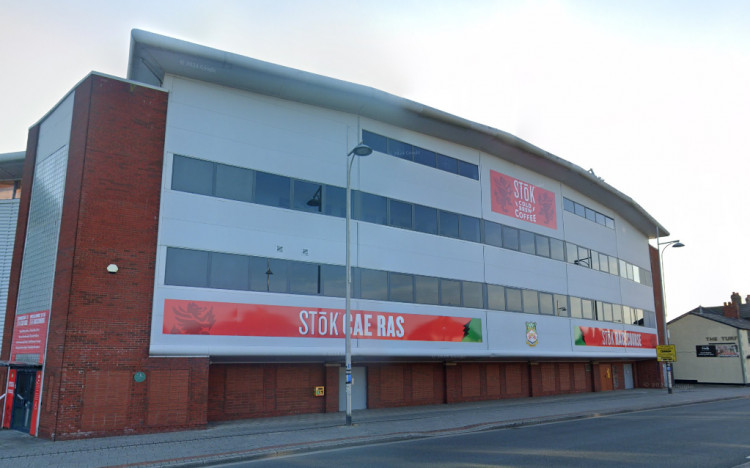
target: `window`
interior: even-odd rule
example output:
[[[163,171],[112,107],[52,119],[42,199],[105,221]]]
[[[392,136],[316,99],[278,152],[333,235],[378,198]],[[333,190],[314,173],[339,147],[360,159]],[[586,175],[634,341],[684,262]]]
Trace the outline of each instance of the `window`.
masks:
[[[550,257],[555,260],[565,261],[564,241],[558,239],[550,238]]]
[[[437,209],[419,205],[414,205],[415,230],[426,233],[433,234],[437,234],[438,227],[437,218]]]
[[[255,195],[255,203],[284,208],[290,208],[290,198],[291,180],[287,177],[261,172],[256,172]]]
[[[617,323],[623,323],[623,313],[622,306],[618,304],[612,304],[613,314],[613,316],[612,320]]]
[[[440,304],[448,306],[461,306],[461,285],[460,281],[440,279]]]
[[[575,214],[582,217],[585,217],[585,210],[586,210],[584,206],[578,203],[575,203],[574,210],[575,210]]]
[[[464,161],[458,160],[458,174],[471,179],[478,180],[479,176],[478,166]]]
[[[428,166],[432,167],[436,167],[436,155],[434,152],[427,150],[414,146],[413,151],[414,162]]]
[[[279,259],[268,259],[267,265],[267,269],[265,273],[266,277],[266,291],[271,292],[284,293],[289,291],[289,274],[290,264],[297,263]]]
[[[582,302],[580,298],[570,296],[570,317],[575,318],[583,318]]]
[[[594,305],[593,301],[585,299],[582,299],[581,301],[583,316],[583,318],[590,319],[594,319]]]
[[[213,252],[211,255],[209,281],[209,287],[218,289],[241,290],[245,290],[249,289],[249,259],[247,256]]]
[[[357,269],[359,274],[360,296],[362,299],[383,300],[388,300],[388,278],[387,272],[367,269]]]
[[[526,253],[535,254],[535,241],[534,234],[530,232],[521,230],[520,233],[520,251]]]
[[[502,229],[500,224],[489,221],[484,221],[484,243],[494,246],[498,247],[502,247]]]
[[[315,295],[320,293],[319,272],[319,267],[317,264],[302,262],[289,262],[288,269],[289,293]]]
[[[498,310],[506,310],[505,293],[505,288],[502,286],[489,284],[487,285],[488,307],[489,309]]]
[[[574,262],[578,260],[578,248],[575,244],[568,242],[565,243],[566,250],[566,254],[567,262],[570,263],[576,263]]]
[[[578,253],[577,264],[584,267],[591,268],[591,255],[589,250],[583,247],[578,246]]]
[[[346,270],[344,266],[332,265],[321,265],[321,294],[333,297],[345,297],[346,293]]]
[[[362,132],[362,137],[363,143],[373,149],[373,151],[377,151],[383,153],[387,153],[387,143],[388,139],[384,136],[383,136],[364,130]]]
[[[537,255],[545,257],[550,257],[550,240],[548,237],[541,235],[537,234],[535,235],[536,253]]]
[[[389,300],[399,302],[414,302],[414,283],[412,275],[397,273],[390,273],[389,278],[389,288],[390,286]]]
[[[325,185],[323,192],[323,212],[328,215],[344,218],[346,217],[346,190],[347,189],[329,185]]]
[[[462,287],[463,291],[463,307],[478,308],[484,308],[483,290],[482,283],[463,281]]]
[[[506,226],[503,226],[502,230],[503,242],[503,248],[515,250],[519,250],[519,230],[517,229]]]
[[[575,203],[569,199],[565,198],[563,198],[563,206],[564,210],[570,212],[575,213]]]
[[[610,256],[609,259],[609,273],[614,275],[618,275],[618,260],[615,256]]]
[[[323,207],[323,186],[320,184],[298,180],[294,180],[293,185],[294,192],[293,199],[293,207],[295,210],[311,212],[321,212]]]
[[[599,267],[600,271],[607,272],[608,274],[609,270],[609,266],[610,260],[609,256],[600,253],[599,256]]]
[[[529,290],[522,290],[523,302],[523,311],[526,313],[535,314],[539,314],[539,300],[537,291]]]
[[[596,212],[593,210],[587,207],[585,209],[585,217],[590,221],[596,222]]]
[[[416,302],[422,304],[428,304],[437,305],[439,302],[439,289],[438,278],[423,276],[415,276],[415,290]]]
[[[558,294],[554,294],[553,297],[554,299],[555,315],[565,317],[569,316],[570,312],[568,304],[568,300],[567,296]]]
[[[458,238],[459,236],[459,216],[454,213],[444,211],[440,211],[439,226],[439,234],[442,236]]]
[[[460,215],[460,229],[459,231],[461,239],[474,242],[480,242],[480,219],[473,217],[464,215]]]
[[[179,286],[208,287],[208,276],[207,278],[209,256],[209,252],[175,248],[168,248],[165,277],[165,284]]]
[[[555,315],[555,310],[553,296],[552,294],[539,292],[539,313],[546,315]]]
[[[357,191],[353,193],[355,219],[378,224],[386,224],[387,214],[387,199],[381,196]]]
[[[216,177],[215,196],[222,198],[246,202],[252,202],[253,184],[254,171],[250,170],[222,164],[216,164]]]
[[[213,195],[214,164],[210,162],[182,156],[178,155],[174,155],[173,159],[172,180],[172,189],[174,190],[205,195]]]
[[[521,290],[513,288],[505,288],[506,292],[506,305],[508,311],[519,312],[523,312],[522,297]]]
[[[437,158],[437,162],[436,167],[444,171],[449,172],[456,174],[458,173],[458,161],[454,158],[440,154],[436,154]]]
[[[592,250],[590,251],[591,261],[591,268],[598,271],[600,268],[600,261],[598,252]]]
[[[409,160],[413,160],[412,153],[412,145],[395,140],[391,139],[388,139],[388,153],[399,158]]]
[[[604,316],[603,320],[612,322],[613,320],[614,322],[613,315],[613,309],[612,304],[608,303],[603,303],[603,314]]]
[[[396,227],[407,229],[412,229],[412,206],[411,204],[390,199],[389,202],[390,207],[389,216],[389,225]]]

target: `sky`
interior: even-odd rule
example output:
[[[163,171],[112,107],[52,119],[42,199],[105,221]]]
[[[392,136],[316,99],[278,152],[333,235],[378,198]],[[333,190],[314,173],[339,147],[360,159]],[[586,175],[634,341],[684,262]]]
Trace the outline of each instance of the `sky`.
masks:
[[[664,270],[669,320],[696,307],[722,305],[735,290],[744,298],[750,294],[750,249],[744,238],[750,230],[750,2],[742,0],[579,1],[305,0],[14,1],[0,0],[0,153],[25,150],[27,131],[91,71],[126,77],[131,30],[137,28],[298,69],[370,86],[510,133],[588,170],[632,198],[673,234],[664,240],[681,240],[685,248],[664,250]]]

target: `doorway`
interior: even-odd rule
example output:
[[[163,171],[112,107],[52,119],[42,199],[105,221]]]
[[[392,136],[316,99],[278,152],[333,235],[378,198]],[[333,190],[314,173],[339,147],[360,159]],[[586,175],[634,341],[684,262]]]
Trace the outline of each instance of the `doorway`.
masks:
[[[16,373],[16,379],[12,405],[10,428],[16,430],[29,433],[31,427],[36,378],[37,370],[18,369]]]
[[[367,390],[366,367],[352,367],[352,410],[367,409]],[[339,411],[346,411],[346,396],[345,383],[346,375],[344,367],[341,367],[339,371]]]
[[[633,367],[632,363],[626,363],[623,365],[624,375],[625,389],[634,389]]]

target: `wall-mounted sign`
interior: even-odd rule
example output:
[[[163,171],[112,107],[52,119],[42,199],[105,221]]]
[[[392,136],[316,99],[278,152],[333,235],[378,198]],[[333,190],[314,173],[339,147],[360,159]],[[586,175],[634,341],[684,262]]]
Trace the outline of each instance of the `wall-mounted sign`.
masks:
[[[492,211],[518,219],[550,228],[556,229],[556,205],[554,193],[524,181],[490,170],[491,190],[491,207]]]
[[[31,313],[18,315],[15,318],[11,348],[10,359],[11,362],[22,362],[30,364],[43,364],[45,347],[46,347],[49,313],[49,310]]]
[[[676,362],[676,346],[672,344],[668,345],[657,345],[656,350],[657,348],[657,361],[662,362]]]
[[[262,337],[332,338],[344,338],[344,310],[252,304],[244,304],[166,299],[164,308],[163,333],[175,335],[208,335]],[[469,342],[482,343],[482,322],[480,318],[407,314],[353,310],[351,316],[352,339],[364,339],[418,341]]]
[[[325,396],[325,387],[323,386],[318,386],[314,387],[314,396],[317,397],[321,397]]]
[[[591,327],[576,326],[574,332],[576,346],[590,346],[611,347],[634,348],[656,348],[656,335],[652,333],[647,333]]]
[[[731,343],[716,343],[718,344],[702,345],[696,345],[696,357],[739,357],[739,352],[737,344]]]

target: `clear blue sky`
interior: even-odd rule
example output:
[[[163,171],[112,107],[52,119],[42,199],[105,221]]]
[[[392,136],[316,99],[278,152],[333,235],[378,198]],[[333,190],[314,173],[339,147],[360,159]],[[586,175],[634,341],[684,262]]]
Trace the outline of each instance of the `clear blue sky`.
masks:
[[[670,319],[700,305],[721,305],[733,291],[750,295],[750,248],[743,242],[750,231],[750,129],[750,1],[480,1],[401,0],[357,1],[190,1],[0,1],[0,90],[0,153],[24,150],[27,130],[91,70],[122,77],[126,74],[130,29],[140,28],[263,60],[371,86],[509,132],[586,169],[593,168],[597,175],[635,200],[688,246],[669,250],[665,257],[666,286]]]

